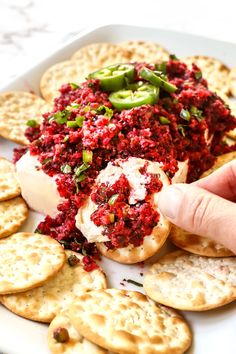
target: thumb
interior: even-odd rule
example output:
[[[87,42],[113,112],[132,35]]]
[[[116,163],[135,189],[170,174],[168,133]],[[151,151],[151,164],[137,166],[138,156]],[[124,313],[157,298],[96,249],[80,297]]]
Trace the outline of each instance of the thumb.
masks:
[[[199,187],[188,184],[176,184],[164,188],[160,193],[158,201],[159,201],[159,209],[171,222],[187,231],[198,235],[205,236],[213,239],[217,242],[222,244],[231,250],[236,254],[236,203],[231,202],[213,194]]]

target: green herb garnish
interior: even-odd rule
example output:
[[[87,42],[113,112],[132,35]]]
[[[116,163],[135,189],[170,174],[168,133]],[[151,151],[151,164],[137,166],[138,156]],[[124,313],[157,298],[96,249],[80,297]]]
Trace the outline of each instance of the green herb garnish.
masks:
[[[64,143],[66,143],[69,139],[69,135],[68,135],[64,137],[63,142]]]
[[[195,71],[194,77],[195,75],[195,79],[199,81],[202,77],[202,72],[201,71],[197,71],[196,73]]]
[[[67,164],[63,165],[60,167],[61,172],[63,172],[65,174],[69,174],[71,171],[71,166]]]
[[[33,128],[38,126],[39,125],[37,121],[35,120],[28,120],[26,123],[27,126],[32,127],[33,127]]]
[[[84,123],[85,117],[83,116],[78,116],[75,118],[76,124],[77,122],[78,127],[82,127],[83,125],[83,121]]]
[[[167,64],[167,62],[165,61],[158,64],[155,64],[155,66],[156,70],[162,72],[164,74],[166,74]]]
[[[119,196],[119,194],[115,194],[111,196],[108,202],[109,205],[114,205],[116,201]]]
[[[91,163],[93,158],[93,152],[88,150],[83,150],[82,153],[82,158],[84,163]]]
[[[70,255],[67,260],[68,264],[72,267],[79,263],[80,262],[79,258],[75,255]]]
[[[70,128],[77,128],[78,126],[77,122],[75,121],[67,121],[67,127]]]
[[[161,116],[160,115],[159,120],[162,125],[170,124],[170,120],[167,118],[163,116]]]
[[[87,170],[90,166],[88,163],[83,163],[82,165],[78,167],[74,170],[76,178],[77,177],[79,177],[81,173]]]

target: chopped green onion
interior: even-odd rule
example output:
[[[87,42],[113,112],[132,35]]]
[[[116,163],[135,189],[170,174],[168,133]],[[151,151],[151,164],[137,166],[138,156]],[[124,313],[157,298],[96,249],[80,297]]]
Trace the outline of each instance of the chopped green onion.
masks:
[[[88,105],[84,107],[84,112],[86,113],[90,111],[90,106]]]
[[[64,137],[63,142],[64,143],[66,143],[69,139],[69,135],[68,135]]]
[[[27,126],[32,127],[37,127],[39,125],[37,121],[35,120],[28,120],[26,123]]]
[[[34,233],[41,234],[43,233],[37,228],[34,230]]]
[[[53,160],[53,158],[51,157],[49,157],[47,158],[42,161],[42,165],[45,165]]]
[[[55,120],[57,123],[58,124],[62,124],[66,123],[68,118],[70,114],[71,113],[67,110],[63,110],[63,111],[56,112],[54,115],[49,118],[49,123],[50,123]]]
[[[81,174],[76,178],[77,182],[81,182],[85,180],[86,178],[86,174],[82,174],[84,173]]]
[[[75,83],[70,83],[71,88],[74,90],[80,88],[80,86]]]
[[[79,177],[81,173],[87,170],[90,166],[88,163],[83,163],[82,165],[78,167],[74,170],[76,178],[77,177]]]
[[[74,108],[79,108],[80,106],[81,105],[75,102],[72,102],[70,106]]]
[[[202,72],[200,71],[197,72],[196,71],[194,75],[196,79],[196,80],[200,80],[202,77]]]
[[[76,121],[67,121],[67,127],[72,128],[77,128],[78,126]]]
[[[105,105],[101,105],[101,107],[100,105],[96,111],[97,113],[101,113],[102,114],[106,117],[110,119],[112,118],[114,112],[113,111],[113,110],[106,106]]]
[[[137,286],[142,287],[144,286],[142,284],[131,279],[124,279],[122,280],[128,283],[130,283]]]
[[[203,119],[202,116],[203,111],[198,109],[197,107],[193,106],[191,106],[190,111],[190,112],[199,122]]]
[[[76,124],[77,122],[78,127],[82,127],[83,125],[83,124],[85,117],[83,116],[78,116],[75,118]]]
[[[87,163],[92,162],[93,156],[93,152],[88,150],[83,150],[82,153],[82,158],[84,163]]]
[[[170,60],[174,60],[178,61],[179,60],[177,56],[174,54],[170,54],[169,56]]]
[[[178,129],[181,134],[181,135],[185,137],[185,131],[183,125],[179,124],[178,127]]]
[[[71,171],[71,166],[67,164],[63,165],[60,167],[61,172],[63,172],[65,174],[69,174]]]
[[[188,121],[190,120],[191,116],[188,110],[182,109],[180,113],[180,117],[185,120]]]
[[[171,121],[167,118],[163,116],[160,116],[159,119],[160,123],[164,125],[171,123],[169,122]]]
[[[108,202],[109,205],[114,205],[116,201],[119,196],[119,194],[115,194],[111,196]]]

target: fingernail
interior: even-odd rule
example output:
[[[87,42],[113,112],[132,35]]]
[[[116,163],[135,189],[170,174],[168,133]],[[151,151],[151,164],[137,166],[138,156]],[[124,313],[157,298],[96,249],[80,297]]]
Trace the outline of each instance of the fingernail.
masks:
[[[158,205],[161,212],[165,216],[169,218],[174,220],[177,217],[179,208],[182,203],[183,198],[183,194],[181,190],[175,185],[170,186],[166,187],[160,192],[158,200]]]

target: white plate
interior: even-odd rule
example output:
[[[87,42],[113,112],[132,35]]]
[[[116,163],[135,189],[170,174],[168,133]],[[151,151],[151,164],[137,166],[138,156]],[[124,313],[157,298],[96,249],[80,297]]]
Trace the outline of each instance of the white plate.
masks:
[[[130,39],[140,39],[159,42],[171,52],[180,57],[194,54],[211,55],[224,61],[228,65],[233,67],[236,63],[236,45],[228,43],[191,35],[164,30],[153,28],[134,27],[122,25],[109,25],[103,27],[91,29],[82,33],[78,36],[70,43],[66,45],[51,56],[3,88],[1,91],[14,90],[33,90],[39,94],[39,80],[44,71],[51,65],[62,60],[68,59],[79,47],[94,42],[104,41],[117,42]],[[217,310],[201,313],[185,312],[184,314],[191,326],[194,334],[194,342],[189,354],[236,354],[236,348],[235,332],[236,324],[236,302]],[[4,307],[0,307],[0,352],[7,354],[48,354],[47,343],[47,326],[24,319],[17,316],[8,311]],[[108,276],[109,281],[109,285],[113,287],[124,288],[120,283],[123,278],[130,278],[142,283],[142,277],[140,274],[143,270],[140,265],[128,266],[122,265],[108,260],[104,260],[102,265]],[[0,154],[11,159],[12,153],[12,149],[16,145],[0,138]],[[30,217],[23,229],[25,231],[32,231],[36,226],[41,216],[38,214],[31,212]],[[130,285],[126,285],[125,289],[131,289],[140,291],[141,288]],[[166,246],[159,255],[165,253],[168,246]],[[151,263],[150,259],[146,264]]]

